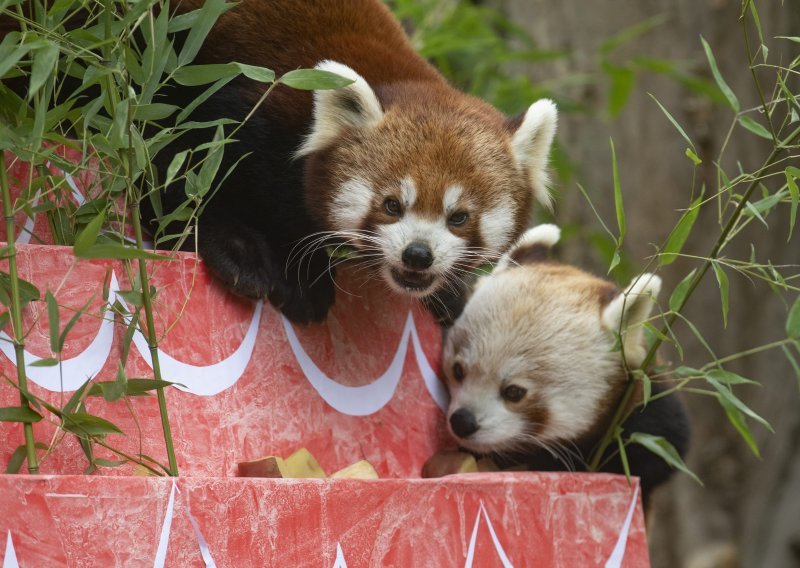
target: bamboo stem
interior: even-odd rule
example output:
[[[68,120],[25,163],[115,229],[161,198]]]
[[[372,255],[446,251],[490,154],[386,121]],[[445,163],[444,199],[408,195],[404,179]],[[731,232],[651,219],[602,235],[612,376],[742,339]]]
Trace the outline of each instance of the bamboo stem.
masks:
[[[159,358],[159,354],[150,293],[149,280],[146,268],[146,261],[142,259],[138,261],[139,278],[142,292],[143,308],[145,313],[147,332],[147,340],[152,362],[154,380],[162,380]],[[169,466],[169,472],[171,476],[178,476],[178,470],[168,413],[166,405],[166,399],[164,387],[156,389]],[[132,208],[132,217],[137,247],[142,251],[143,243],[139,206],[138,201],[134,201]]]
[[[800,128],[797,128],[782,142],[774,146],[764,164],[758,171],[742,196],[736,208],[726,224],[711,251],[707,256],[700,270],[695,273],[679,306],[666,316],[660,335],[656,337],[640,368],[646,371],[654,361],[657,350],[674,322],[713,263],[718,257],[723,247],[727,244],[729,235],[736,225],[752,195],[759,185],[761,174],[773,165],[779,153],[795,139],[800,133]],[[593,455],[589,465],[590,471],[596,471],[606,450],[613,440],[616,430],[627,418],[633,410],[625,411],[635,390],[635,380],[630,377],[628,383],[610,424]]]
[[[0,166],[0,189],[2,193],[2,203],[6,226],[6,235],[8,250],[9,268],[11,291],[11,302],[10,308],[13,335],[12,340],[14,345],[18,384],[20,391],[20,402],[22,407],[30,407],[27,397],[28,390],[24,356],[24,336],[22,324],[22,307],[20,303],[20,293],[15,240],[15,222],[5,164],[5,159]],[[38,473],[38,465],[32,423],[24,423],[23,426],[26,450],[26,454],[29,473],[34,474]],[[0,156],[4,155],[0,151]]]

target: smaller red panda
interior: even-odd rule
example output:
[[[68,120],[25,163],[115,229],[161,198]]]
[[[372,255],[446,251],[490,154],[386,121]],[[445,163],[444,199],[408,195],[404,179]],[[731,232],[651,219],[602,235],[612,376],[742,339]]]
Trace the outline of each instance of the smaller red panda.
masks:
[[[492,455],[501,466],[522,465],[535,470],[586,469],[586,462],[606,430],[629,378],[626,368],[636,368],[643,363],[646,353],[642,323],[648,318],[661,285],[660,277],[650,274],[639,275],[623,292],[608,282],[568,265],[548,260],[548,251],[559,239],[560,231],[555,225],[541,225],[527,231],[502,258],[492,273],[480,280],[472,297],[448,334],[444,348],[443,365],[451,398],[447,415],[449,429],[462,447],[479,455]],[[635,409],[623,426],[626,433],[641,432],[665,437],[682,455],[686,451],[689,434],[688,419],[680,397],[671,395],[651,400],[644,408]],[[632,475],[640,476],[644,498],[673,472],[663,460],[643,447],[631,443],[626,449]],[[611,457],[601,470],[609,472],[624,472],[618,456]],[[623,350],[614,350],[618,332]],[[653,382],[653,395],[665,389]]]

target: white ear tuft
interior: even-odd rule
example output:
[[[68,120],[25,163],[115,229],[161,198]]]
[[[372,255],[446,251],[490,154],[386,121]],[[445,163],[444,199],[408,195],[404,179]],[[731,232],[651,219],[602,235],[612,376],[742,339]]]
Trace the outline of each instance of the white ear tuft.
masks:
[[[525,115],[522,122],[514,134],[512,140],[512,145],[515,159],[521,168],[528,173],[535,198],[548,208],[552,207],[548,186],[549,180],[546,169],[548,155],[555,135],[557,122],[557,111],[554,101],[547,99],[541,99],[530,106]]]
[[[496,272],[507,268],[512,265],[520,263],[515,257],[525,256],[524,255],[526,249],[539,248],[550,249],[559,241],[561,232],[559,227],[553,224],[542,224],[529,229],[517,240],[501,258],[494,270]]]
[[[318,64],[315,68],[333,73],[353,80],[355,82],[341,89],[315,91],[314,96],[313,124],[310,132],[296,153],[297,158],[326,147],[346,129],[360,129],[372,127],[381,121],[383,114],[380,104],[374,92],[365,79],[351,68],[338,62],[327,60]]]
[[[614,298],[604,309],[602,315],[602,323],[608,330],[622,333],[622,343],[628,367],[637,367],[642,363],[646,354],[642,324],[649,316],[661,287],[661,279],[656,275],[645,273],[634,279],[627,289]]]

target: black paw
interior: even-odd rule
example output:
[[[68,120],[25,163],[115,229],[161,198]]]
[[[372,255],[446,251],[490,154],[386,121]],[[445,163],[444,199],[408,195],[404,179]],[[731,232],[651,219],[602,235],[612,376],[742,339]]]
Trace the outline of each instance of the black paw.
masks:
[[[299,274],[295,272],[289,271],[285,278],[275,285],[273,291],[269,296],[270,302],[277,308],[293,323],[306,324],[324,321],[335,299],[335,284],[333,278],[333,270],[320,272],[313,272],[309,274]]]
[[[311,264],[302,271],[287,271],[285,256],[276,252],[259,232],[240,223],[236,225],[213,224],[201,228],[199,242],[200,255],[214,275],[235,294],[252,299],[266,299],[295,323],[307,324],[324,320],[335,299],[335,288],[332,272],[328,272],[327,258],[310,260]]]
[[[245,226],[225,226],[210,225],[201,227],[199,238],[199,253],[209,268],[218,279],[235,294],[252,299],[261,299],[269,296],[281,276],[281,271],[274,258],[270,246],[262,236]]]
[[[452,326],[455,321],[462,313],[466,304],[468,293],[468,289],[466,284],[461,284],[445,287],[424,298],[422,302],[425,307],[434,317],[441,326],[447,328]]]

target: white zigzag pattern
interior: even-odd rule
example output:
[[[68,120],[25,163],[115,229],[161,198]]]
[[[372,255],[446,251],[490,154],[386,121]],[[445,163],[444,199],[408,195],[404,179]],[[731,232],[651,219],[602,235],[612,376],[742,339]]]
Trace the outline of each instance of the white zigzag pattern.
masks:
[[[338,383],[324,375],[303,349],[290,323],[284,319],[284,327],[293,352],[309,382],[332,407],[346,414],[362,416],[374,413],[388,403],[393,396],[402,373],[403,364],[410,339],[416,360],[427,389],[440,409],[447,406],[447,393],[426,358],[410,311],[391,366],[381,377],[362,387],[349,387]],[[263,303],[257,302],[243,341],[232,354],[219,362],[203,366],[184,363],[172,357],[161,349],[159,353],[163,377],[180,384],[175,387],[199,396],[212,396],[229,388],[241,378],[251,359],[263,310]],[[43,359],[27,351],[24,352],[29,377],[31,381],[46,389],[57,392],[77,390],[87,379],[94,378],[104,366],[110,354],[114,336],[114,316],[103,318],[97,333],[87,348],[76,356],[61,361],[60,366],[34,367],[29,365]],[[138,330],[133,337],[134,347],[152,369],[152,362],[146,338]],[[0,349],[12,363],[16,360],[11,338],[0,330]],[[117,294],[119,286],[116,276],[112,271],[109,287],[109,306],[118,301],[125,305],[124,299]],[[130,324],[130,316],[124,316],[125,324]]]
[[[19,568],[19,566],[12,538],[11,532],[12,531],[8,530],[7,537],[7,541],[4,556],[3,564],[3,568]]]

